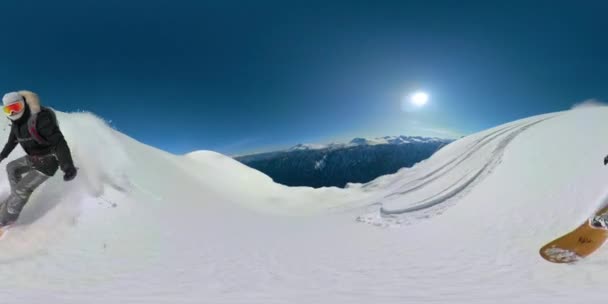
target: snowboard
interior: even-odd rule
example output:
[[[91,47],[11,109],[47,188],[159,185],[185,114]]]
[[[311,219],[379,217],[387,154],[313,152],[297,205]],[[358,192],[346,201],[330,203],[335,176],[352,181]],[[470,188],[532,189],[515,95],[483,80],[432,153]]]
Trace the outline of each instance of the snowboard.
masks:
[[[7,235],[9,230],[10,230],[11,225],[8,225],[0,227],[0,240],[1,240]]]
[[[592,220],[595,216],[608,213],[608,207],[604,207],[596,212],[592,217],[588,219],[576,229],[558,238],[543,246],[540,250],[541,257],[550,262],[557,263],[568,264],[576,262],[590,255],[602,246],[608,238],[608,228],[592,226]]]

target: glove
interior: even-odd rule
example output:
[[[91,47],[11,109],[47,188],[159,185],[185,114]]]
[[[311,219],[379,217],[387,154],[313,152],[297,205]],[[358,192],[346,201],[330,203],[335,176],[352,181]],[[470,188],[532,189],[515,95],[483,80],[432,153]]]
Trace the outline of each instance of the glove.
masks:
[[[77,169],[74,167],[68,167],[64,172],[64,178],[63,176],[64,181],[70,181],[76,177],[77,173]]]
[[[604,159],[604,165],[607,165],[608,163],[608,154]]]

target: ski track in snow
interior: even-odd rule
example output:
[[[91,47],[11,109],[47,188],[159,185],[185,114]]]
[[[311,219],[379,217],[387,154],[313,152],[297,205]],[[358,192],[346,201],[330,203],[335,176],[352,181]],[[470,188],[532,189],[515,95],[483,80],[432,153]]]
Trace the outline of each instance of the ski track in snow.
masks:
[[[420,219],[428,219],[442,213],[454,202],[464,195],[485,177],[489,175],[500,162],[505,149],[513,139],[528,129],[553,117],[538,118],[536,121],[526,122],[500,128],[482,137],[474,142],[467,151],[448,161],[442,166],[419,178],[404,182],[400,187],[405,189],[385,195],[381,203],[371,204],[379,208],[358,217],[357,221],[368,223],[378,226],[390,226],[409,225]],[[444,189],[432,193],[430,197],[420,200],[416,200],[410,203],[407,198],[406,194],[420,190],[426,186],[444,177],[480,152],[481,149],[492,144],[496,146],[490,154],[486,155],[487,161],[478,170],[472,166],[453,183]],[[398,208],[384,207],[387,199],[392,202],[396,201],[407,206]]]
[[[403,191],[389,194],[384,197],[389,198],[393,196],[400,196],[419,189],[443,176],[453,169],[459,166],[482,148],[493,141],[500,136],[513,130],[521,130],[527,126],[516,125],[508,128],[504,128],[490,134],[476,141],[471,148],[462,155],[450,160],[442,166],[428,174],[405,184],[401,187],[405,188],[411,184],[415,184],[420,181],[420,184]]]
[[[414,191],[435,180],[440,176],[433,178],[436,174],[451,166],[452,168],[468,158],[482,146],[486,144],[497,136],[521,126],[517,125],[514,126],[508,126],[500,128],[482,137],[474,142],[469,150],[464,152],[460,155],[448,161],[443,165],[438,168],[419,178],[414,179],[410,181],[405,181],[405,183],[400,186],[404,188],[410,185],[419,182],[423,182],[420,184],[398,193],[394,193],[384,196],[387,197],[403,194]],[[403,183],[404,181],[397,179],[392,183],[389,186],[399,183]],[[374,183],[369,183],[363,186],[364,189]],[[457,163],[453,162],[457,161]]]
[[[419,182],[423,182],[422,184],[412,187],[397,194],[405,194],[418,189],[436,179],[432,177],[446,168],[450,166],[454,167],[454,161],[460,160],[458,164],[467,159],[471,155],[479,149],[480,145],[482,146],[486,144],[497,136],[517,128],[525,123],[521,123],[519,124],[514,124],[513,126],[507,125],[503,127],[499,127],[495,130],[474,141],[470,146],[470,148],[454,158],[447,161],[441,166],[422,176],[411,180],[394,179],[394,181],[382,186],[394,187],[397,183],[402,185],[398,187],[405,188],[412,184]],[[378,188],[378,184],[372,181],[363,185],[362,188],[366,190],[370,189]],[[384,197],[389,197],[396,194],[392,193]]]

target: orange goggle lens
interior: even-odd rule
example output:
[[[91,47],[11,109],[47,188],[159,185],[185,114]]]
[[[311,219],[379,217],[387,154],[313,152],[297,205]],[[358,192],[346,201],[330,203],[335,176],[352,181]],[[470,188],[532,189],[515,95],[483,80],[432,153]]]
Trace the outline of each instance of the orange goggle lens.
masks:
[[[18,113],[23,110],[23,104],[19,102],[17,102],[3,107],[4,113],[8,115],[15,113]]]

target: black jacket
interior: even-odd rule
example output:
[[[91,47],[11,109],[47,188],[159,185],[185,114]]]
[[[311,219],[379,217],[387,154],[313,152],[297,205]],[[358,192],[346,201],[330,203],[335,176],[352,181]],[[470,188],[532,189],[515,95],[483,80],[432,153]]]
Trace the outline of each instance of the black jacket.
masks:
[[[74,166],[70,150],[64,137],[49,110],[43,108],[43,110],[37,114],[37,119],[36,128],[41,136],[48,141],[49,145],[40,144],[33,139],[29,132],[27,122],[32,113],[27,103],[26,105],[24,114],[20,119],[13,121],[9,138],[4,148],[0,154],[1,159],[6,158],[19,143],[28,155],[33,167],[38,170],[50,176],[54,176],[59,166],[64,172],[69,168],[73,168]],[[32,138],[29,140],[22,140]]]

